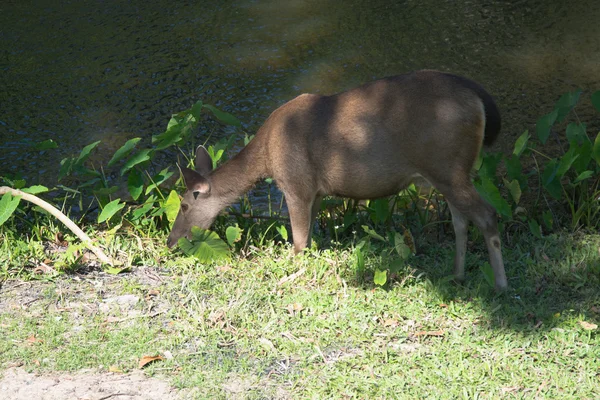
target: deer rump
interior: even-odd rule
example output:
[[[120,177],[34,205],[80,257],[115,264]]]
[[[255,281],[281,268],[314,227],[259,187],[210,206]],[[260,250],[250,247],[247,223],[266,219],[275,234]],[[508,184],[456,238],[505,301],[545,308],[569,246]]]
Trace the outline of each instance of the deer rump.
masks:
[[[196,150],[195,170],[181,168],[187,189],[183,196],[181,208],[168,240],[168,245],[173,246],[179,238],[188,235],[192,226],[208,229],[220,211],[240,197],[260,179],[272,176],[285,196],[289,211],[295,252],[299,252],[310,245],[310,233],[323,196],[332,195],[357,199],[372,199],[396,194],[416,177],[424,178],[446,197],[450,207],[456,237],[455,278],[463,281],[468,222],[472,221],[483,232],[498,290],[507,288],[495,210],[479,196],[470,180],[470,173],[483,144],[491,144],[498,135],[500,128],[500,114],[492,97],[479,85],[469,79],[446,73],[425,70],[377,80],[347,91],[330,96],[303,94],[276,109],[257,132],[254,139],[233,158],[213,171],[211,158],[202,146]]]

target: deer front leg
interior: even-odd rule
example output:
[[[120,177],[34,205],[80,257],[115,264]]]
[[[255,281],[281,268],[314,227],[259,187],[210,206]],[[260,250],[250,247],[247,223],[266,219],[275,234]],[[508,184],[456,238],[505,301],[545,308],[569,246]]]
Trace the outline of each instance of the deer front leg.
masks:
[[[306,248],[310,246],[311,236],[312,219],[314,199],[312,201],[293,196],[286,196],[286,200],[288,207],[290,218],[292,233],[294,248],[294,253],[297,254]]]

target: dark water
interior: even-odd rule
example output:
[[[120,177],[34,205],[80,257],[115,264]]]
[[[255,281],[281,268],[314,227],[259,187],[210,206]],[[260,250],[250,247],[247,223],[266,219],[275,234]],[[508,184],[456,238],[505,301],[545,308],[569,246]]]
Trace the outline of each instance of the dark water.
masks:
[[[40,181],[49,184],[55,178],[60,159],[79,151],[81,147],[99,139],[108,156],[129,138],[140,136],[148,143],[151,136],[164,130],[170,114],[188,107],[198,98],[232,112],[244,122],[244,130],[252,134],[274,108],[302,92],[333,93],[379,77],[422,68],[435,68],[465,75],[482,83],[497,99],[504,117],[503,147],[547,112],[561,93],[579,87],[588,91],[600,89],[600,6],[596,0],[573,1],[431,1],[413,0],[401,1],[315,0],[263,1],[233,0],[207,1],[115,1],[85,0],[59,1],[3,0],[0,4],[0,174],[21,172],[32,184]],[[31,151],[30,144],[53,138],[61,148],[44,152]],[[598,129],[587,97],[579,112],[579,118]]]

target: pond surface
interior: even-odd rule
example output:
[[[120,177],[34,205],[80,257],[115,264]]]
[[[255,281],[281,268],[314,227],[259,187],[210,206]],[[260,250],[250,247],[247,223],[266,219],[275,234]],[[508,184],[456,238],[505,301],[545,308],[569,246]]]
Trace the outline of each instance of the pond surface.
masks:
[[[422,68],[435,68],[468,76],[482,83],[497,99],[505,121],[500,147],[507,149],[512,139],[534,124],[538,117],[548,112],[560,94],[578,87],[588,91],[600,89],[600,8],[596,0],[562,1],[435,0],[377,1],[290,0],[284,1],[233,0],[177,2],[169,1],[114,1],[88,0],[58,1],[3,0],[0,6],[0,174],[20,172],[32,184],[40,182],[50,184],[55,180],[60,160],[96,140],[102,140],[99,157],[108,157],[129,138],[142,137],[145,143],[165,129],[170,115],[200,99],[230,112],[244,122],[244,131],[253,134],[273,109],[303,92],[334,93],[376,78]],[[579,111],[579,117],[593,127],[600,128],[589,105],[589,94]],[[44,152],[32,151],[30,145],[48,139],[54,139],[61,148]],[[207,132],[200,130],[199,142]]]

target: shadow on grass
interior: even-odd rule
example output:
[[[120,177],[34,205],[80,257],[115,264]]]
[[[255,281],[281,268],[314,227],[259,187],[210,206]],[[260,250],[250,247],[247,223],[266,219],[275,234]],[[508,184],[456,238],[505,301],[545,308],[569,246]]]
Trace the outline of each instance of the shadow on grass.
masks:
[[[445,304],[454,301],[469,302],[480,308],[490,327],[528,333],[536,333],[573,324],[575,320],[583,320],[600,325],[600,235],[558,234],[535,240],[529,235],[514,236],[511,240],[505,240],[503,252],[509,285],[509,290],[498,294],[485,279],[479,267],[488,261],[488,253],[481,239],[468,249],[466,268],[467,275],[465,283],[456,283],[452,278],[454,242],[450,238],[444,243],[435,242],[423,244],[420,248],[420,253],[408,260],[405,268],[393,275],[383,289],[389,290],[411,275],[427,282]],[[388,269],[387,261],[377,261],[373,260],[365,261],[367,271],[362,280],[356,279],[356,275],[348,277],[352,284],[368,290],[375,288],[372,271]]]

